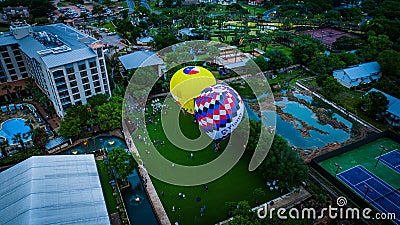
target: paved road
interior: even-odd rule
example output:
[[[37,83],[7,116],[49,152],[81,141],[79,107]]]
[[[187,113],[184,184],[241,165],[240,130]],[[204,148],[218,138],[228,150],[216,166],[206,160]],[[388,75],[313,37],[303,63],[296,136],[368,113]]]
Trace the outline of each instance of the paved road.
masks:
[[[148,4],[146,1],[147,0],[140,0],[142,6],[143,6],[149,10],[151,14],[152,13],[155,13],[153,14],[159,15],[162,13],[157,11],[152,10],[152,9]]]

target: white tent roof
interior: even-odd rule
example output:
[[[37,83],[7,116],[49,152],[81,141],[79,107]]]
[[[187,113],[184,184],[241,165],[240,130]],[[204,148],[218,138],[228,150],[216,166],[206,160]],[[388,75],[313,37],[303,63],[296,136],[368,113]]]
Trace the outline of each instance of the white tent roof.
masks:
[[[0,224],[110,224],[103,194],[95,162],[93,155],[59,155],[55,156],[34,156],[0,173]]]

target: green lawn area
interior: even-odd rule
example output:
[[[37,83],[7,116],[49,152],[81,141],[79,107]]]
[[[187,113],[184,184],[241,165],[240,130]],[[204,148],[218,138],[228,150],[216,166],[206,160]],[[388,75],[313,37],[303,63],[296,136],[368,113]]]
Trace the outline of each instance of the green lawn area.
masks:
[[[93,24],[93,26],[101,28],[105,28],[109,29],[110,32],[114,32],[115,30],[115,28],[111,21],[107,23],[99,24],[97,23]]]
[[[387,166],[381,162],[375,167],[376,162],[375,158],[379,156],[381,151],[380,145],[382,145],[390,150],[398,149],[400,148],[400,144],[388,138],[380,138],[380,139],[357,148],[347,152],[328,159],[321,162],[319,164],[332,175],[335,175],[336,169],[335,163],[337,163],[343,168],[342,172],[360,164],[368,170],[389,184],[396,189],[400,187],[400,175],[392,169]],[[388,153],[384,152],[383,154]]]
[[[110,182],[108,174],[108,168],[105,162],[103,161],[96,161],[98,172],[100,177],[100,181],[102,186],[103,192],[105,199],[109,215],[110,214],[117,212],[117,210],[116,206],[117,206],[116,200],[113,194],[113,190],[111,185]]]
[[[236,165],[226,174],[220,178],[208,184],[208,193],[202,185],[188,187],[169,184],[153,178],[152,181],[159,195],[163,205],[172,223],[179,222],[179,224],[214,224],[228,218],[228,209],[225,203],[245,200],[249,202],[252,207],[257,205],[253,196],[254,189],[262,187],[266,194],[263,199],[259,199],[259,204],[275,198],[281,195],[280,191],[270,191],[267,187],[264,180],[259,172],[248,172],[248,166],[250,161],[251,155],[245,153]],[[204,149],[194,153],[194,158],[191,160],[189,152],[178,148],[171,144],[166,138],[160,123],[156,124],[147,124],[147,129],[150,136],[153,140],[156,139],[165,140],[165,145],[159,145],[158,150],[164,157],[176,163],[184,165],[199,165],[209,162],[219,156],[222,151],[214,152],[210,145]],[[180,113],[179,121],[179,125],[183,134],[187,137],[193,139],[199,136],[200,132],[197,124],[193,123],[194,118],[192,115]],[[206,205],[204,216],[200,217],[200,208],[204,205]],[[224,149],[228,140],[221,141],[221,149]],[[180,192],[186,195],[186,199],[182,199],[177,196]],[[149,106],[149,115],[152,115],[152,108]],[[164,190],[165,196],[160,195]],[[171,210],[174,205],[175,211]],[[201,200],[197,201],[198,196]],[[161,115],[157,114],[157,118]]]

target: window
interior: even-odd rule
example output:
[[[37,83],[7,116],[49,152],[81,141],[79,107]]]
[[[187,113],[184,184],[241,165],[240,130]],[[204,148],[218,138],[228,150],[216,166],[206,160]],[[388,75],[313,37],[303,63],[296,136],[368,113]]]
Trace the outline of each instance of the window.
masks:
[[[81,71],[86,69],[86,65],[85,62],[82,62],[78,64],[78,67],[80,71]]]
[[[71,81],[76,79],[75,74],[70,74],[69,76],[68,74],[68,79]]]
[[[94,83],[94,87],[100,86],[100,81],[95,81]]]
[[[71,83],[70,81],[70,86],[72,87],[76,87],[77,86],[77,82],[76,81],[72,81]]]
[[[73,95],[74,100],[76,100],[80,99],[80,94],[75,94],[77,95]]]
[[[18,80],[18,78],[15,74],[15,76],[11,76],[11,79],[14,81]]]
[[[22,57],[20,56],[16,56],[15,59],[16,57],[16,61],[22,61]]]
[[[63,77],[64,75],[63,70],[56,70],[58,71],[54,71],[53,74],[54,78]]]
[[[7,69],[10,69],[14,68],[13,65],[14,64],[8,64],[6,65]]]
[[[72,93],[74,94],[79,92],[79,91],[78,87],[74,87],[76,88],[72,88]]]
[[[11,69],[10,71],[9,69],[9,74],[15,74],[15,72],[16,74],[15,69]]]
[[[2,55],[4,58],[9,57],[9,56],[8,52],[3,52]]]
[[[96,67],[96,61],[90,61],[89,63],[89,67],[92,68]]]
[[[26,68],[25,67],[21,67],[20,70],[21,73],[26,71]]]
[[[98,57],[102,57],[102,52],[103,54],[102,49],[103,48],[99,48],[98,47],[97,52]]]
[[[23,67],[24,65],[25,64],[21,61],[16,64],[20,67]]]
[[[80,72],[80,75],[82,78],[87,76],[88,75],[86,71],[82,71],[84,72]]]
[[[28,74],[27,73],[23,73],[21,74],[23,78],[27,78],[28,76]]]
[[[98,72],[97,69],[98,68],[92,68],[91,70],[91,74],[96,74]]]
[[[89,90],[90,88],[90,84],[87,84],[83,85],[83,86],[85,90]]]
[[[85,92],[85,96],[88,96],[92,94],[91,90],[89,90]]]
[[[88,77],[86,77],[82,79],[82,83],[84,84],[89,82],[89,81]]]
[[[67,67],[65,67],[67,74],[75,73],[74,72],[74,67],[71,65]]]
[[[92,76],[92,80],[94,80],[94,81],[99,79],[99,77],[97,73],[96,75],[94,75]]]
[[[96,87],[95,90],[96,93],[100,93],[101,91],[101,87]]]
[[[11,58],[8,58],[4,59],[4,61],[6,64],[11,63]]]

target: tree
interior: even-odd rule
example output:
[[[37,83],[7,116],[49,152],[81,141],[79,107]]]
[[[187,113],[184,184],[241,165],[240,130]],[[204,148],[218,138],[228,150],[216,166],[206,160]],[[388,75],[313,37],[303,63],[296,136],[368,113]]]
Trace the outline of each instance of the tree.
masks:
[[[330,54],[329,56],[324,53],[320,53],[315,55],[309,64],[309,68],[314,72],[317,74],[332,74],[333,70],[336,70],[341,69],[345,67],[345,63],[339,59],[341,58],[336,54]]]
[[[105,94],[97,94],[89,98],[87,102],[88,102],[88,103],[91,107],[96,108],[103,104],[108,102],[108,96]]]
[[[261,71],[267,71],[268,69],[268,65],[267,61],[264,56],[260,55],[252,60],[247,61],[245,67],[248,72],[254,74],[258,72],[259,72],[258,67],[257,69],[258,66]]]
[[[66,138],[70,138],[70,137],[74,138],[78,136],[79,134],[87,129],[87,125],[86,123],[91,117],[92,116],[88,109],[88,107],[84,105],[74,105],[70,107],[67,110],[66,114],[60,123],[60,127],[58,131],[58,133],[62,136]]]
[[[381,114],[387,110],[387,106],[389,102],[385,95],[381,93],[376,91],[373,91],[366,94],[361,97],[360,105],[361,107],[369,116],[374,117],[377,115]]]
[[[6,149],[9,145],[8,146],[8,142],[3,139],[2,140],[0,143],[0,150],[3,156],[6,157],[8,154]]]
[[[256,204],[259,204],[260,200],[263,200],[266,194],[265,193],[263,189],[264,188],[256,188],[253,192],[253,196],[255,200]]]
[[[49,139],[47,134],[43,128],[39,127],[35,128],[31,131],[33,144],[35,148],[39,150],[44,154],[48,154],[48,153],[45,147]]]
[[[107,156],[109,160],[110,166],[116,169],[116,171],[120,178],[124,181],[127,177],[127,176],[133,172],[133,171],[137,166],[136,162],[131,155],[122,148],[113,148],[108,154],[108,156]]]
[[[7,100],[11,100],[11,94],[10,90],[12,89],[12,86],[7,84],[4,84],[1,89],[4,90],[6,90],[7,94],[6,93]]]
[[[306,165],[302,159],[298,156],[297,152],[293,150],[285,139],[278,135],[275,135],[272,145],[268,154],[266,158],[259,168],[263,175],[264,179],[271,181],[272,180],[278,180],[286,185],[286,187],[279,187],[282,188],[288,188],[297,187],[301,186],[302,182],[307,179],[308,175],[308,169]],[[281,168],[285,168],[284,170]]]
[[[25,144],[24,142],[22,133],[18,133],[14,134],[14,138],[13,136],[12,139],[13,143],[18,144],[20,145],[22,150],[25,151],[26,149]]]
[[[395,79],[400,80],[400,52],[398,52],[394,50],[388,49],[390,50],[385,50],[378,54],[378,61],[381,67],[382,73],[384,76],[391,77]]]
[[[178,43],[178,39],[176,37],[170,30],[163,28],[154,36],[153,46],[158,50],[160,50],[164,48],[172,45]]]
[[[321,93],[328,99],[332,99],[333,98],[338,94],[344,90],[344,87],[330,74],[323,74],[318,77],[316,81],[317,81],[318,84],[322,89]]]
[[[288,56],[282,51],[278,49],[273,49],[266,52],[265,56],[269,58],[269,61],[267,62],[268,66],[268,69],[278,69],[286,67],[292,64],[292,59]]]
[[[105,131],[110,130],[121,128],[122,114],[122,108],[123,98],[119,96],[115,96],[111,97],[110,101],[102,105],[98,108],[98,118],[100,122],[100,126],[101,130]]]
[[[304,65],[308,65],[311,61],[317,54],[325,51],[325,48],[321,42],[314,40],[309,37],[305,37],[301,36],[295,40],[295,45],[292,50],[292,56],[294,60],[295,63],[298,63]]]
[[[229,224],[234,225],[259,225],[260,223],[258,220],[256,213],[252,211],[250,206],[248,202],[246,201],[241,201],[239,202],[238,203],[236,209],[233,210],[233,214],[234,218],[233,219]]]

